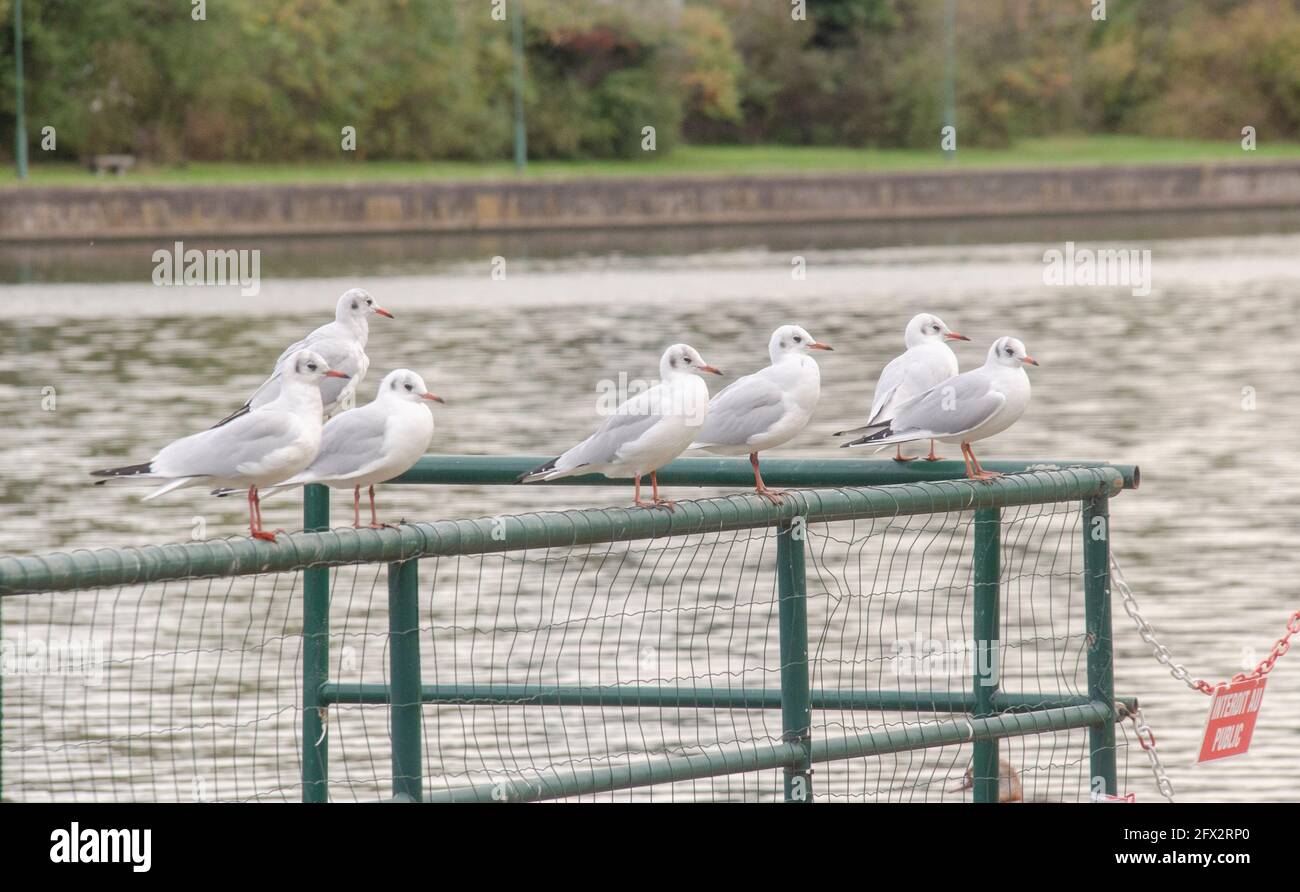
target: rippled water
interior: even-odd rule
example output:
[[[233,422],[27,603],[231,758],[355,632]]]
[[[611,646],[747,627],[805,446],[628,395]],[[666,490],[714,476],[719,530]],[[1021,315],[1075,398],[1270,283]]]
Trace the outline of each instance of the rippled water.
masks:
[[[982,458],[1103,459],[1142,465],[1143,486],[1113,501],[1113,549],[1162,639],[1195,675],[1216,681],[1261,658],[1297,605],[1300,482],[1294,445],[1300,427],[1295,314],[1300,307],[1300,237],[1295,220],[1276,216],[1248,223],[1188,221],[1055,222],[998,228],[724,230],[632,236],[391,240],[380,242],[312,241],[264,244],[262,294],[245,298],[234,290],[151,287],[152,245],[0,250],[0,275],[34,284],[0,286],[0,405],[7,423],[0,435],[0,553],[187,540],[199,522],[210,536],[238,535],[246,521],[241,500],[213,501],[193,490],[141,505],[138,490],[88,487],[87,470],[146,459],[155,448],[219,419],[257,385],[280,348],[327,318],[338,292],[361,283],[399,316],[373,324],[365,399],[386,369],[402,365],[419,370],[449,405],[438,408],[434,451],[453,453],[555,453],[591,428],[598,379],[651,377],[664,345],[684,339],[729,373],[762,365],[771,328],[794,320],[837,349],[821,359],[824,396],[812,425],[780,455],[838,457],[830,433],[860,418],[877,370],[897,352],[905,320],[919,310],[933,311],[975,340],[957,349],[964,368],[977,364],[996,335],[1017,334],[1039,360],[1030,412],[1016,427],[980,448]],[[1300,743],[1300,657],[1284,658],[1271,680],[1251,755],[1206,767],[1191,767],[1209,699],[1184,689],[1151,659],[1116,606],[1117,690],[1140,695],[1181,799],[1298,799],[1300,787],[1289,758]],[[389,488],[380,497],[388,518],[430,519],[627,502],[630,491],[609,489]],[[1064,288],[1043,285],[1044,248],[1108,237],[1153,252],[1154,288],[1143,298],[1122,287]],[[300,510],[296,497],[282,496],[266,503],[267,525],[294,528]],[[1138,754],[1130,756],[1129,783],[1143,801],[1156,798]],[[506,258],[506,279],[491,278],[492,256]],[[793,255],[806,259],[806,280],[791,278]]]

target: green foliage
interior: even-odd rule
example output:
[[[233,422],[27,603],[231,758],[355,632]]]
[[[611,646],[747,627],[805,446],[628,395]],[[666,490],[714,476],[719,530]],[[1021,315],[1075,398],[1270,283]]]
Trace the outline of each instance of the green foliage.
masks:
[[[511,151],[514,78],[510,22],[493,16],[492,0],[223,0],[207,3],[207,21],[194,21],[184,0],[25,0],[26,109],[34,159],[43,125],[58,128],[57,160],[74,161],[105,152],[128,152],[161,164],[232,160],[267,163],[508,159]],[[803,19],[788,0],[535,0],[525,3],[526,115],[530,154],[534,159],[662,158],[683,135],[695,142],[935,148],[942,121],[947,34],[943,0],[807,0]],[[1233,139],[1249,124],[1265,139],[1300,139],[1300,0],[1108,0],[1106,21],[1092,21],[1090,0],[957,0],[955,33],[957,120],[961,147],[998,146],[1050,135],[1106,133]],[[14,128],[13,0],[0,0],[0,153],[9,153]],[[657,153],[642,151],[643,127],[655,127]],[[344,126],[356,127],[356,152],[340,147]]]

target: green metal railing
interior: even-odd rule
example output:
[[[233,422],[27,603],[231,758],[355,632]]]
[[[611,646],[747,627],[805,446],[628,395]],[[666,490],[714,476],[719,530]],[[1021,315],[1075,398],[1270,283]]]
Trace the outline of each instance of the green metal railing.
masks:
[[[985,462],[985,467],[1008,475],[985,483],[962,480],[960,462],[765,461],[764,476],[770,486],[798,488],[779,506],[751,494],[680,502],[674,512],[633,508],[534,513],[495,519],[448,520],[380,529],[329,528],[329,491],[317,485],[305,489],[303,533],[282,535],[276,543],[239,539],[0,559],[0,595],[129,585],[158,581],[304,571],[303,631],[302,796],[308,803],[328,800],[329,768],[327,711],[338,704],[387,704],[390,710],[393,797],[400,800],[463,801],[548,799],[764,769],[783,769],[786,800],[813,801],[812,766],[816,763],[972,741],[975,802],[997,802],[1000,738],[1087,727],[1091,776],[1099,790],[1116,795],[1115,706],[1111,635],[1108,524],[1110,498],[1140,483],[1137,467],[1075,462],[1037,463]],[[703,688],[659,685],[567,686],[425,684],[422,677],[419,626],[419,562],[424,558],[486,554],[764,528],[775,530],[781,688]],[[810,678],[804,538],[796,526],[942,512],[974,512],[973,635],[978,660],[969,691],[890,691],[814,689]],[[632,764],[551,769],[532,778],[424,792],[421,711],[428,704],[535,705],[781,710],[781,741],[643,760]],[[1010,506],[1081,502],[1088,695],[1003,692],[998,684],[1001,511]],[[375,562],[388,563],[390,684],[332,683],[329,677],[330,567]],[[427,456],[396,483],[505,485],[543,461],[540,457]],[[966,714],[967,718],[813,739],[812,711],[821,709],[877,709]],[[748,462],[732,459],[688,459],[674,462],[658,474],[662,485],[741,488],[753,484]],[[561,480],[564,485],[612,485],[602,477]]]

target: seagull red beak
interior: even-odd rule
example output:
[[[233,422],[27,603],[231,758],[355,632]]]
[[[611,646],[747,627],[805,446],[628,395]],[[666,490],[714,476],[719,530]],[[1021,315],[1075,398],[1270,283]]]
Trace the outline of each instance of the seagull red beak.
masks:
[[[973,789],[973,780],[967,777],[959,786],[948,788],[947,792],[954,793],[962,792]]]
[[[703,365],[698,367],[701,372],[706,372],[721,376],[723,372],[716,368],[710,365]]]
[[[814,349],[834,352],[833,349],[830,345],[820,342],[815,341],[808,345],[810,349]]]
[[[377,306],[373,309],[375,313],[390,319],[394,318],[392,313],[387,310]]]
[[[1038,361],[1031,357],[1027,356],[1022,360],[1023,363],[1035,366],[1036,367],[1040,365]]]
[[[445,400],[442,398],[430,392],[425,392],[427,393],[421,394],[421,398],[426,400],[438,402],[445,405]]]
[[[943,336],[947,339],[965,341],[969,341],[971,338],[954,331],[949,331]]]
[[[337,370],[330,370],[325,372],[325,376],[329,377],[345,379],[349,379],[350,375]]]

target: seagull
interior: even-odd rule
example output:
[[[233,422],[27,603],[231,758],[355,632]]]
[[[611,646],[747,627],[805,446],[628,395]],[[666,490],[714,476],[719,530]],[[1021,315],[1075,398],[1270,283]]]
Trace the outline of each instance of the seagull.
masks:
[[[268,404],[279,395],[282,369],[288,357],[303,349],[313,350],[334,369],[345,373],[347,380],[341,383],[327,382],[321,388],[324,416],[328,418],[338,407],[347,408],[368,368],[369,360],[365,352],[369,331],[369,316],[373,314],[393,318],[389,311],[378,306],[370,292],[356,287],[344,293],[337,302],[334,322],[321,326],[285,350],[277,360],[273,373],[252,395],[243,406],[217,424],[222,425],[252,410]]]
[[[705,420],[691,447],[723,455],[748,455],[754,472],[756,493],[780,504],[783,491],[769,489],[761,478],[758,453],[784,444],[801,432],[808,423],[819,399],[820,375],[817,362],[807,354],[809,350],[833,350],[830,346],[816,340],[804,329],[796,325],[784,325],[774,331],[769,342],[770,365],[753,374],[740,378],[714,396],[710,402]]]
[[[699,431],[708,411],[708,389],[698,374],[723,374],[706,363],[695,349],[685,344],[676,344],[667,349],[660,360],[660,383],[626,400],[590,437],[551,461],[519,477],[518,482],[527,483],[598,472],[607,477],[634,477],[636,507],[665,507],[671,511],[675,503],[659,496],[656,471],[686,450]],[[651,503],[640,499],[640,477],[650,475],[653,493]]]
[[[905,328],[904,339],[907,350],[885,366],[877,383],[867,424],[855,429],[837,432],[834,436],[865,434],[881,428],[888,424],[900,404],[959,373],[958,358],[945,341],[950,340],[969,341],[968,337],[951,330],[939,317],[923,312],[913,317]],[[901,454],[901,445],[896,448],[895,460],[904,462],[914,460]],[[931,439],[928,461],[939,460]]]
[[[1023,343],[1014,337],[1003,337],[995,341],[981,367],[952,377],[897,407],[896,413],[884,429],[844,444],[848,447],[864,445],[886,445],[930,438],[947,443],[960,443],[966,465],[966,477],[984,480],[1001,475],[981,468],[970,444],[1006,430],[1020,418],[1028,406],[1031,388],[1024,366],[1040,364],[1027,354]]]
[[[283,366],[275,399],[224,424],[178,440],[161,449],[149,462],[123,467],[93,471],[92,476],[107,478],[96,482],[144,480],[166,482],[143,499],[147,501],[179,488],[198,485],[248,488],[250,533],[254,538],[275,542],[275,535],[262,529],[258,488],[282,482],[310,465],[320,449],[322,436],[322,411],[321,382],[330,379],[347,380],[348,374],[331,368],[320,355],[310,350],[298,350]]]
[[[354,488],[354,527],[360,527],[360,506],[361,488],[368,487],[371,512],[371,529],[389,526],[379,523],[376,514],[374,485],[388,481],[410,469],[428,449],[434,432],[434,420],[424,401],[445,402],[442,398],[430,392],[421,376],[409,369],[396,369],[384,378],[375,399],[366,405],[340,413],[324,425],[320,451],[310,466],[272,488],[269,492],[311,483],[319,483],[335,488]]]

